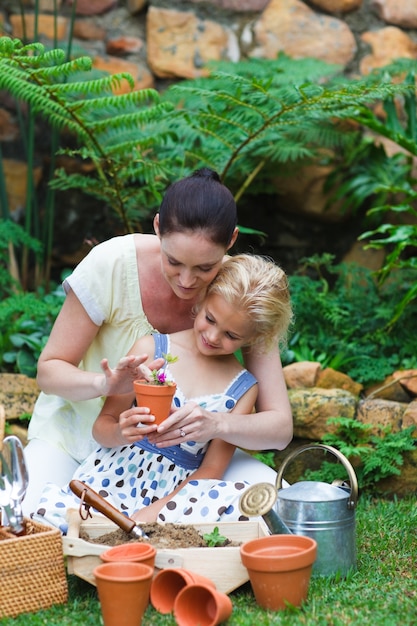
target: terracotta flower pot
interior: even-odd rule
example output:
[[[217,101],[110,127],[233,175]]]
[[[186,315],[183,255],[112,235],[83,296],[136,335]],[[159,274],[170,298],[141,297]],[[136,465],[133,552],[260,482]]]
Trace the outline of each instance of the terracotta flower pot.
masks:
[[[149,603],[149,593],[154,569],[142,563],[124,562],[109,562],[97,566],[93,571],[96,581],[98,595],[100,603],[104,626],[140,626],[145,611]]]
[[[231,615],[233,608],[232,602],[229,596],[213,587],[201,584],[193,584],[185,586],[179,593],[174,604],[174,616],[178,626],[216,626],[226,621]]]
[[[161,613],[167,614],[173,611],[174,605],[176,598],[182,589],[189,585],[200,584],[207,585],[215,589],[215,583],[208,578],[184,568],[167,568],[159,571],[154,578],[151,585],[150,594],[150,600],[153,607]]]
[[[312,567],[317,555],[317,542],[309,537],[290,534],[278,534],[259,538],[244,543],[240,549],[242,563],[247,568],[251,584],[257,603],[264,608],[275,610],[285,609],[287,605],[300,606],[307,596]]]
[[[133,543],[133,542],[115,546],[107,550],[100,555],[101,560],[104,562],[138,562],[143,563],[153,568],[155,563],[156,551],[155,547],[147,543]]]
[[[147,382],[147,381],[140,379],[133,382],[136,400],[138,406],[150,407],[151,414],[155,416],[155,422],[153,423],[159,424],[167,418],[169,414],[173,398],[176,388],[175,382],[169,385],[155,385]]]

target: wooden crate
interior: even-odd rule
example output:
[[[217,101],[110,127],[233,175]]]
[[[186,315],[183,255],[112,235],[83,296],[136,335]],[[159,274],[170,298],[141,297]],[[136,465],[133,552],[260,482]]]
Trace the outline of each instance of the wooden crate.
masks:
[[[182,567],[203,575],[211,579],[219,590],[225,593],[229,593],[249,580],[248,572],[241,562],[239,546],[233,547],[158,549],[155,562],[156,571],[166,568]],[[77,511],[70,511],[68,535],[63,538],[64,552],[68,557],[67,562],[68,572],[77,576],[95,585],[93,573],[94,568],[101,563],[100,554],[111,547],[88,542],[80,538],[80,530],[86,531],[90,537],[95,538],[119,528],[106,518],[97,515],[86,521],[82,521]],[[261,521],[243,521],[241,522],[224,522],[195,524],[194,527],[202,533],[210,533],[217,525],[220,533],[233,541],[242,543],[269,534],[266,525]]]

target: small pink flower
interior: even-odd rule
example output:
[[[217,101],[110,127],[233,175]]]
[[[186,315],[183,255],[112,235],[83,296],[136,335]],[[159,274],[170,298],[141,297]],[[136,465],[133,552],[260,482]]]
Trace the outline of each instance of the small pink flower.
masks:
[[[159,382],[159,383],[164,384],[166,381],[166,373],[164,372],[160,372],[157,374],[157,378]]]

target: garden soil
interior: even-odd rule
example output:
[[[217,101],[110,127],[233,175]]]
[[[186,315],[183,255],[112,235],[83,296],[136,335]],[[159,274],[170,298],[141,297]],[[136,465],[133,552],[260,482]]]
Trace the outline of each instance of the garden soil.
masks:
[[[112,546],[130,542],[142,542],[151,543],[156,549],[172,549],[196,547],[208,547],[207,542],[199,531],[192,526],[171,524],[148,523],[140,525],[150,539],[142,539],[133,538],[122,530],[119,529],[103,535],[99,537],[91,538],[86,531],[81,530],[80,534],[80,538],[91,543],[97,543]],[[221,546],[237,546],[239,544],[228,539]]]

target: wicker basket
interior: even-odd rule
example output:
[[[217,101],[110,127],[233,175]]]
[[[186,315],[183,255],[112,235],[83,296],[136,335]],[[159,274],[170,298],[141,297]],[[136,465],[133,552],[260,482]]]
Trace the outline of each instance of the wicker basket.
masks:
[[[62,544],[61,534],[59,530],[35,522],[31,520],[25,520],[27,527],[27,535],[14,538],[4,538],[5,534],[0,533],[0,617],[14,617],[22,613],[33,612],[49,607],[54,604],[61,604],[66,602],[68,598],[68,591]]]

